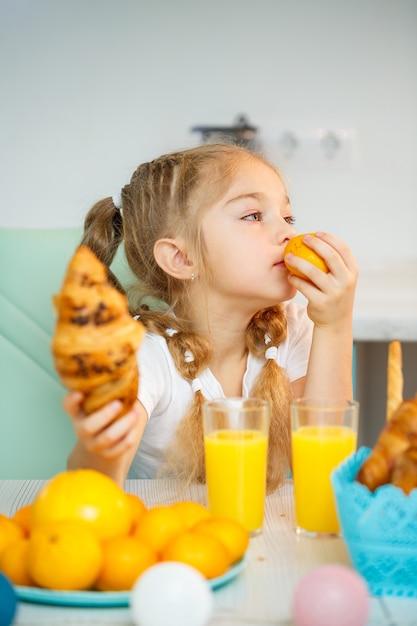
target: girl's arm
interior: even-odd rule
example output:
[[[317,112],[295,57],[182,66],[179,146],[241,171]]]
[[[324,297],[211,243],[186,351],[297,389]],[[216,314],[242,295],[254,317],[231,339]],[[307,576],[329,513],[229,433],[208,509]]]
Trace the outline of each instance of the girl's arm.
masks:
[[[320,328],[315,328],[313,332],[313,338],[304,391],[304,396],[341,396],[348,399],[353,398],[352,369],[353,347],[352,333],[348,331],[337,333],[327,332]]]
[[[295,398],[299,398],[304,396],[305,383],[306,377],[302,377],[291,382],[292,397]]]
[[[120,402],[116,401],[109,404],[98,411],[87,416],[82,411],[80,405],[83,396],[75,391],[66,395],[63,402],[64,408],[71,417],[77,441],[68,458],[67,465],[68,469],[85,468],[95,469],[109,476],[122,486],[127,476],[128,471],[141,439],[147,420],[147,414],[142,404],[138,400],[132,410],[115,421],[114,417],[120,409]]]
[[[358,270],[354,257],[347,246],[339,239],[326,233],[316,233],[316,237],[306,236],[305,242],[323,258],[329,270],[327,274],[306,261],[295,257],[291,258],[291,264],[303,272],[310,280],[305,280],[290,273],[289,280],[308,300],[307,312],[314,324],[313,336],[306,378],[303,392],[303,396],[343,396],[351,399],[353,394],[352,381],[352,361],[353,343],[352,324],[354,299]]]

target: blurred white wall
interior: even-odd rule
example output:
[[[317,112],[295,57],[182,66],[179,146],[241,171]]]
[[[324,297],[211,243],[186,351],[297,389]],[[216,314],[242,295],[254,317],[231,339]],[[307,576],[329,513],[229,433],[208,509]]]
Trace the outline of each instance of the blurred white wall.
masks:
[[[230,124],[242,112],[260,129],[287,181],[299,230],[329,230],[346,240],[360,260],[369,263],[416,259],[417,197],[417,0],[176,0],[0,0],[0,75],[1,79],[0,132],[0,227],[55,227],[80,225],[88,208],[99,198],[115,193],[128,179],[138,164],[165,151],[192,146],[200,139],[189,130],[197,124]],[[355,130],[354,157],[347,166],[333,167],[281,159],[275,147],[276,138],[267,132],[275,127],[289,130],[346,128]]]

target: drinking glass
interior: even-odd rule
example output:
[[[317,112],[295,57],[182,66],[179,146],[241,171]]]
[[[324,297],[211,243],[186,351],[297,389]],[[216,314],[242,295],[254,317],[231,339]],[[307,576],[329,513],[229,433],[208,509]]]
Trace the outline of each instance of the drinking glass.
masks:
[[[359,411],[359,405],[357,401],[337,397],[333,398],[315,397],[295,399],[291,404],[292,446],[292,456],[296,527],[297,533],[314,536],[327,535],[340,535],[340,529],[330,477],[333,470],[356,449]]]
[[[266,478],[270,408],[266,400],[255,398],[222,398],[216,400],[206,401],[203,406],[206,477],[209,510],[214,514],[238,519],[252,535],[259,533],[263,526],[266,485]]]

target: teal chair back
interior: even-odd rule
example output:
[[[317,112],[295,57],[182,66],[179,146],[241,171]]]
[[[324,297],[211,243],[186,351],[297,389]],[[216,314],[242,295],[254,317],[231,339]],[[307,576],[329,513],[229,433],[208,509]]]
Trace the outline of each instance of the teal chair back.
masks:
[[[81,239],[81,229],[0,229],[0,479],[47,479],[66,468],[66,459],[75,441],[71,422],[61,405],[65,392],[54,369],[51,351],[51,340],[56,320],[51,297],[60,290],[67,265]],[[129,274],[123,257],[117,258],[117,263],[121,269],[116,274]]]

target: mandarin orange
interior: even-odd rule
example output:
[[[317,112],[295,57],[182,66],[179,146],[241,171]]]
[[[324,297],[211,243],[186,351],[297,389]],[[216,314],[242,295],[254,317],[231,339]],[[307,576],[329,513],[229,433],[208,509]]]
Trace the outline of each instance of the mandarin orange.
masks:
[[[101,543],[97,536],[85,522],[60,520],[53,522],[45,523],[35,526],[31,533],[27,555],[27,563],[29,574],[38,586],[58,590],[85,590],[91,588],[95,582],[101,570],[103,563],[103,551]]]
[[[220,576],[226,572],[230,564],[230,555],[223,543],[212,534],[192,529],[178,534],[170,541],[166,545],[161,554],[161,561],[176,561],[188,564],[198,570],[208,579],[214,578]]]
[[[156,552],[148,545],[141,540],[133,536],[124,536],[122,537],[116,537],[103,542],[103,566],[95,583],[95,587],[102,591],[117,591],[130,590],[133,586],[139,576],[149,567],[159,561]]]
[[[134,531],[133,536],[137,537],[154,549],[159,554],[167,544],[174,536],[183,531],[185,527],[180,514],[174,507],[166,505],[158,505],[146,510],[139,520]]]
[[[15,514],[13,515],[12,519],[16,522],[22,527],[24,531],[26,536],[29,536],[31,528],[31,516],[32,504],[28,504],[23,506],[16,510]]]
[[[326,273],[329,271],[323,259],[302,241],[305,234],[300,234],[291,239],[287,244],[284,250],[284,262],[289,271],[293,274],[305,279],[307,278],[301,271],[292,267],[286,259],[286,255],[290,253],[296,256],[300,257],[316,266],[321,270]],[[315,233],[308,233],[310,235],[315,237]]]
[[[0,570],[13,584],[21,586],[33,586],[34,582],[29,574],[27,562],[27,556],[29,545],[29,537],[23,537],[7,545],[0,556]]]
[[[186,529],[189,529],[199,522],[210,517],[211,514],[207,508],[203,505],[197,502],[193,501],[178,501],[171,506],[179,513]]]
[[[8,544],[12,543],[12,542],[24,537],[24,532],[21,526],[16,522],[4,514],[0,514],[0,555]]]
[[[135,494],[127,493],[127,496],[131,505],[132,511],[132,524],[131,533],[133,533],[139,520],[142,516],[146,509],[146,506],[142,499]]]
[[[249,533],[239,521],[228,517],[220,516],[214,516],[208,519],[200,521],[194,528],[197,531],[205,532],[214,536],[222,542],[226,548],[230,556],[230,565],[243,557],[248,546],[249,542]]]
[[[89,469],[78,469],[64,472],[58,474],[42,487],[33,503],[31,514],[31,524],[33,528],[42,523],[63,520],[82,520],[89,524],[98,537],[103,540],[116,536],[125,535],[129,533],[132,527],[133,513],[131,504],[127,495],[114,480],[98,471]]]

